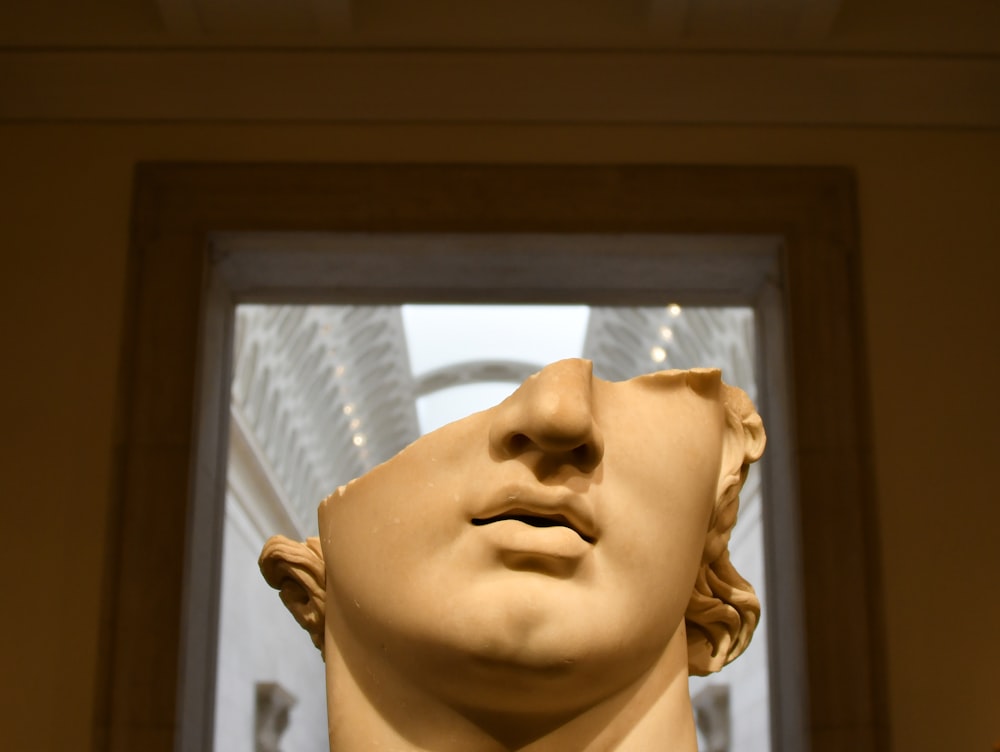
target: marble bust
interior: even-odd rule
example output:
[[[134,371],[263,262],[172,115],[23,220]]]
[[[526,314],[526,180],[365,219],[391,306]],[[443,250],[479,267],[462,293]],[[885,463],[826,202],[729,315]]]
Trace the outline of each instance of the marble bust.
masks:
[[[467,752],[616,750],[694,752],[697,743],[687,684],[688,675],[715,672],[746,649],[760,614],[754,591],[729,564],[728,543],[749,464],[761,457],[765,441],[761,420],[744,392],[723,383],[718,370],[665,371],[615,383],[594,378],[589,360],[564,360],[545,367],[500,404],[424,436],[390,460],[336,491],[319,505],[319,536],[302,543],[272,537],[261,555],[261,570],[326,659],[330,750],[431,750]]]

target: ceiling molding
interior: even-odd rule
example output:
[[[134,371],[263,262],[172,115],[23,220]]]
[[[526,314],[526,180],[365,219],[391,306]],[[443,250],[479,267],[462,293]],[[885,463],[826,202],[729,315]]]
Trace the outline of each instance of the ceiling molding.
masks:
[[[689,10],[692,0],[649,0],[647,10],[649,26],[665,39],[675,41],[681,39],[684,35]]]
[[[799,41],[813,42],[827,38],[833,30],[835,20],[840,12],[843,0],[813,0],[810,2],[801,4],[801,12],[797,19],[795,31],[795,36]]]
[[[189,50],[169,52],[0,52],[0,121],[203,122],[549,123],[678,124],[992,128],[1000,125],[1000,59],[973,57],[860,56],[734,53],[576,52],[211,52]]]
[[[165,29],[172,38],[190,40],[199,39],[204,36],[204,29],[200,17],[197,0],[156,0],[156,6]]]
[[[328,36],[343,33],[353,28],[353,9],[351,0],[309,0],[309,5],[315,16],[321,35]]]

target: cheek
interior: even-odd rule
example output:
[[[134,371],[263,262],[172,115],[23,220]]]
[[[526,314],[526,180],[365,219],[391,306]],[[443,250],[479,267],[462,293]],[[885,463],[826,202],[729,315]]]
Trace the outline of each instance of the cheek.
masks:
[[[666,504],[658,513],[646,516],[640,525],[632,528],[630,539],[625,546],[626,555],[633,565],[653,572],[661,583],[679,581],[685,588],[693,582],[695,573],[700,563],[707,536],[708,514],[702,507],[674,509]]]
[[[361,618],[394,621],[403,613],[415,614],[425,609],[449,573],[448,565],[464,523],[456,511],[455,491],[439,478],[431,480],[426,473],[417,483],[388,483],[377,477],[378,482],[352,489],[356,493],[340,501],[341,506],[330,510],[325,521],[323,546],[327,564],[328,590],[341,607]],[[384,493],[391,484],[391,493]]]
[[[406,575],[438,542],[434,537],[437,532],[429,521],[433,518],[422,499],[411,497],[407,499],[390,501],[362,497],[345,502],[343,507],[328,516],[326,534],[322,536],[328,571],[336,584],[341,582],[355,590],[360,588],[406,581]]]
[[[635,586],[637,598],[658,602],[660,609],[685,608],[701,561],[714,502],[716,479],[712,463],[702,468],[705,472],[672,471],[664,473],[665,466],[622,461],[618,483],[607,483],[602,490],[602,501],[607,505],[606,552],[610,564],[621,568],[621,578],[627,578],[625,587]]]

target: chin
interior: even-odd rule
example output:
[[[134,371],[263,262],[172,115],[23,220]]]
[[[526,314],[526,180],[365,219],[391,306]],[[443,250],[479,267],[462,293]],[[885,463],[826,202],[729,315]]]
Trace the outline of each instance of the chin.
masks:
[[[484,666],[499,669],[507,665],[514,671],[536,672],[541,675],[559,675],[577,670],[596,656],[595,645],[580,642],[577,635],[562,633],[558,630],[546,628],[543,624],[532,626],[521,621],[514,630],[500,630],[489,638],[476,641],[470,645],[470,657]]]
[[[457,705],[466,705],[473,696],[476,706],[492,712],[539,715],[575,714],[616,694],[638,680],[657,659],[662,651],[638,652],[632,649],[623,653],[621,640],[599,642],[582,634],[583,630],[539,630],[521,634],[521,640],[507,633],[494,640],[470,644],[450,677],[462,677],[448,689]]]
[[[633,676],[642,670],[631,671],[629,665],[649,665],[649,658],[662,652],[670,635],[642,635],[625,629],[626,625],[617,620],[605,621],[595,620],[593,611],[561,607],[557,599],[543,606],[509,603],[490,612],[479,612],[476,619],[455,640],[472,664],[485,673],[493,673],[513,681],[520,677],[526,682],[535,682],[545,686],[558,683],[564,679],[575,681],[581,676],[605,677],[621,673]],[[630,646],[623,652],[622,645]]]

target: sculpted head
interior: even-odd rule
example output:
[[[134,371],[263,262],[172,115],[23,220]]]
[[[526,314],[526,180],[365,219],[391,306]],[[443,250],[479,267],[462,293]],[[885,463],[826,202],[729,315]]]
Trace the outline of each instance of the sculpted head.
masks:
[[[370,697],[387,681],[415,687],[473,717],[485,707],[493,713],[571,715],[635,684],[672,651],[691,674],[716,671],[744,651],[759,617],[758,599],[729,563],[728,544],[749,464],[761,456],[765,440],[761,421],[745,393],[722,382],[718,370],[665,371],[615,383],[593,378],[589,361],[567,359],[544,368],[499,405],[446,426],[419,439],[394,458],[338,490],[319,505],[320,536],[303,544],[277,538],[269,541],[260,559],[264,575],[330,662],[344,666]]]

